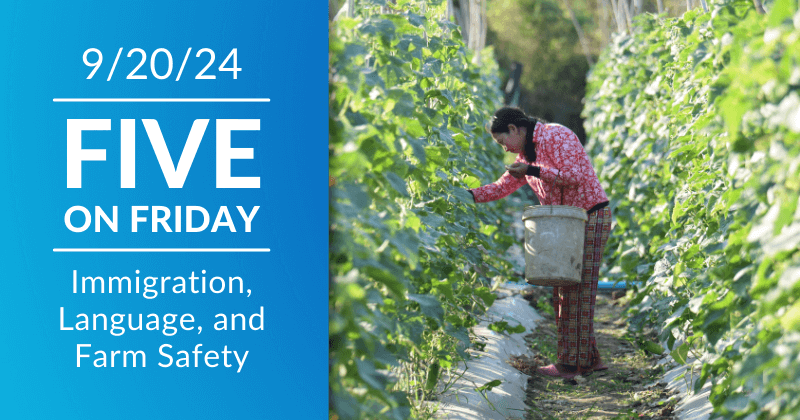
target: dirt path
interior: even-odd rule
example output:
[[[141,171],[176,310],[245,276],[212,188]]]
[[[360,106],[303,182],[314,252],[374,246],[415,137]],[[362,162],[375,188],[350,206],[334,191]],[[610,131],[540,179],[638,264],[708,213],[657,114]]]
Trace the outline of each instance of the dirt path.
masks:
[[[526,418],[531,420],[550,419],[654,419],[673,420],[674,398],[662,385],[651,386],[663,373],[663,369],[655,364],[659,357],[640,349],[628,335],[624,322],[624,307],[610,295],[598,294],[595,312],[595,334],[601,356],[609,369],[569,380],[547,377],[534,372],[536,367],[553,363],[556,357],[556,331],[550,303],[551,291],[543,288],[523,296],[546,318],[526,339],[532,349],[533,357],[516,358],[512,361],[517,368],[531,376],[528,383],[526,404],[531,408]]]

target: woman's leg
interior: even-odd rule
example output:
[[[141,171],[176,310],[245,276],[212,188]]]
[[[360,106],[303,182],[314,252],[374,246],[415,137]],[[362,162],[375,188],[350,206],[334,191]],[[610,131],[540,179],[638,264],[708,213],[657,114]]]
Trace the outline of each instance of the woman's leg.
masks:
[[[586,226],[583,259],[582,283],[569,287],[554,287],[554,303],[558,333],[558,349],[557,356],[559,365],[566,366],[567,371],[576,366],[579,372],[588,371],[598,366],[601,362],[594,334],[593,321],[599,271],[605,246],[608,238],[611,222],[611,214],[608,207],[597,211],[590,215]]]

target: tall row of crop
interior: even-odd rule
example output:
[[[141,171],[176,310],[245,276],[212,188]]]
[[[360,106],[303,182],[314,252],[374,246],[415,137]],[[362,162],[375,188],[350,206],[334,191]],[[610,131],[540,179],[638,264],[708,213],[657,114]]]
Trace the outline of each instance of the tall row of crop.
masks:
[[[637,306],[630,312],[633,329],[652,324],[679,363],[698,355],[697,390],[710,380],[715,416],[727,419],[742,418],[774,419],[800,417],[800,208],[800,14],[796,0],[779,0],[767,5],[768,15],[757,15],[750,0],[725,0],[712,4],[711,13],[694,10],[675,20],[642,15],[634,35],[618,37],[590,75],[585,114],[591,143],[587,146],[612,201],[617,226],[609,247],[612,254],[605,276],[616,279],[638,279],[646,283],[632,302]]]
[[[331,216],[330,372],[331,414],[339,418],[389,418],[426,417],[438,383],[463,369],[470,341],[468,330],[494,299],[489,289],[489,277],[508,273],[512,267],[497,256],[513,241],[497,227],[509,218],[495,205],[475,206],[466,188],[474,187],[502,172],[502,150],[492,145],[482,126],[500,102],[499,79],[491,54],[483,53],[483,62],[474,65],[455,25],[443,19],[445,2],[399,0],[395,2],[358,1],[354,19],[342,16],[332,23],[330,38],[330,171],[332,179]]]

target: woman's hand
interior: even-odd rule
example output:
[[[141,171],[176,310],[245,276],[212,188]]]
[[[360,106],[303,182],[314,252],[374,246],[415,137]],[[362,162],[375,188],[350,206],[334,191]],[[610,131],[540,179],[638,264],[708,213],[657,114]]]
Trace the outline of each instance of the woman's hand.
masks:
[[[519,179],[523,178],[526,174],[529,165],[519,162],[514,163],[505,167],[511,175],[516,178]]]

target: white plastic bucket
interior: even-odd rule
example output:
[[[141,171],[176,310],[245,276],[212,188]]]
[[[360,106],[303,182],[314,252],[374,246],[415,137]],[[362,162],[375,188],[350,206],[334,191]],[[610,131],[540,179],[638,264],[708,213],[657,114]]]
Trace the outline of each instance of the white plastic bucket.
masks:
[[[582,208],[572,206],[554,205],[526,206],[522,217],[525,227],[525,277],[528,283],[536,285],[549,286],[567,286],[578,285],[581,281],[585,230],[585,226],[588,219],[586,211]]]

